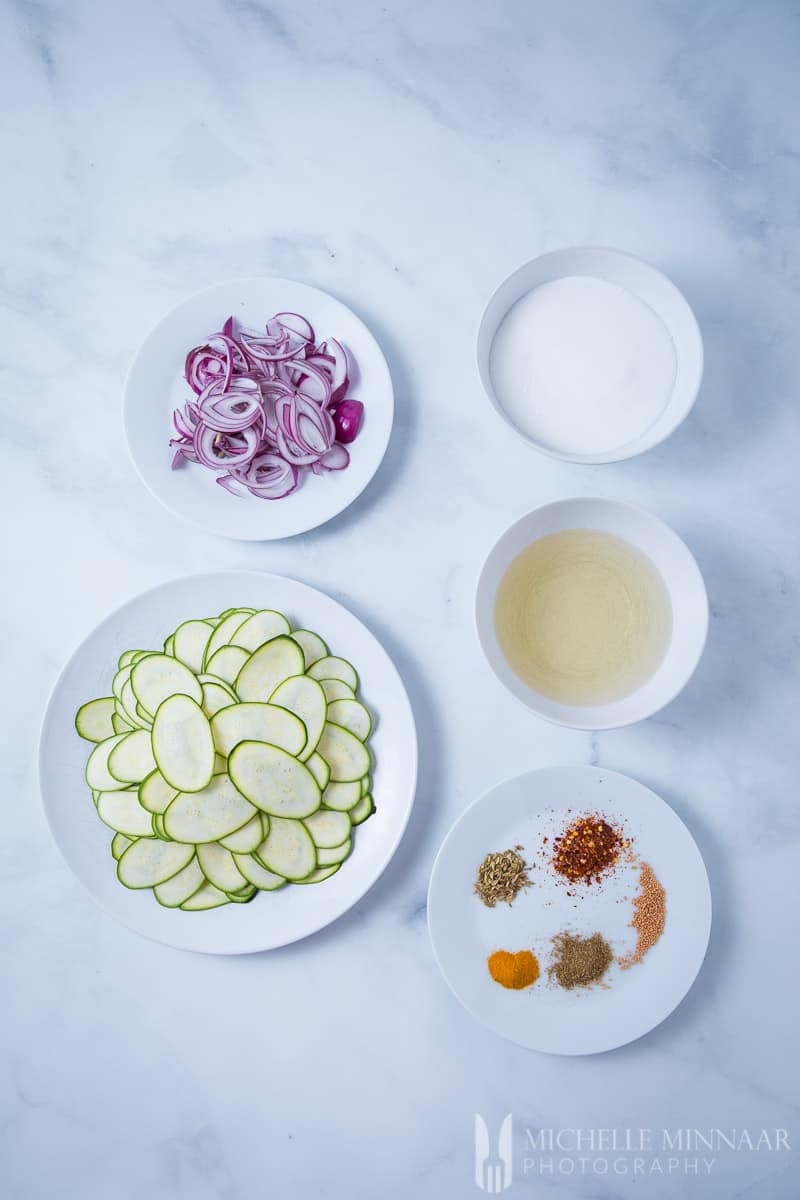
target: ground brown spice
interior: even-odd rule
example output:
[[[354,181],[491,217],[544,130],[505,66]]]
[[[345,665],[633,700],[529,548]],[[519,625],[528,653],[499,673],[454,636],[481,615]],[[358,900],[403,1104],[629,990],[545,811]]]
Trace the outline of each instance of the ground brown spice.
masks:
[[[626,969],[641,961],[644,956],[658,941],[664,929],[666,913],[666,893],[648,863],[642,862],[640,866],[639,881],[639,891],[634,901],[634,914],[630,924],[637,931],[637,940],[635,948],[619,959],[619,966]]]
[[[585,815],[578,818],[558,837],[554,838],[551,862],[556,872],[573,883],[586,883],[599,882],[600,877],[616,865],[621,855],[629,846],[629,840],[623,838],[621,831],[600,815]]]
[[[518,852],[523,847],[517,846],[502,852],[487,854],[479,868],[474,890],[487,907],[493,908],[498,901],[511,904],[520,890],[531,885],[526,864]]]
[[[548,971],[549,976],[563,988],[570,990],[577,987],[589,986],[600,981],[613,961],[613,953],[607,941],[598,932],[584,938],[566,931],[553,937],[553,948],[556,956]]]

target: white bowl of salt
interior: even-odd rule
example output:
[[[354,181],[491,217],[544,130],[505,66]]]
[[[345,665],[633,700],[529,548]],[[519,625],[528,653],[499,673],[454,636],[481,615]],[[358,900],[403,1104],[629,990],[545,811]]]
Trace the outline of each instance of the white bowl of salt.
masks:
[[[610,248],[565,248],[540,256],[520,268],[502,283],[488,303],[479,328],[477,349],[479,372],[486,393],[501,416],[527,442],[552,457],[576,463],[599,464],[631,458],[662,442],[686,418],[697,396],[703,374],[703,345],[696,319],[683,295],[663,273],[636,257]]]

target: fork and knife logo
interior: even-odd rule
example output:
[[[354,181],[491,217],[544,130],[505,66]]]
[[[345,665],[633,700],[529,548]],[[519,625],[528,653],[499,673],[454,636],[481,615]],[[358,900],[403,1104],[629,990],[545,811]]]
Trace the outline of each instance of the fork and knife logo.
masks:
[[[475,1181],[478,1188],[490,1194],[498,1194],[511,1186],[512,1178],[512,1113],[507,1114],[500,1126],[498,1134],[495,1154],[491,1153],[489,1130],[483,1117],[476,1112],[475,1117]]]

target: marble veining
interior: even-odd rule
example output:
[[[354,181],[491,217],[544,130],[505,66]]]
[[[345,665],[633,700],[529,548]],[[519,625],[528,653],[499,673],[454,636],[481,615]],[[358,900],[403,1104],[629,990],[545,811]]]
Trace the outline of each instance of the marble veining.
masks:
[[[795,926],[792,898],[800,830],[797,783],[798,424],[800,236],[797,218],[800,15],[791,0],[524,3],[211,0],[111,3],[10,0],[1,8],[3,105],[2,424],[6,581],[0,614],[6,692],[3,758],[0,1191],[11,1200],[243,1200],[250,1197],[451,1198],[474,1195],[473,1113],[497,1127],[507,1111],[515,1113],[515,1195],[611,1200],[633,1196],[789,1199],[797,1194],[795,1152],[719,1152],[709,1177],[524,1172],[524,1128],[786,1128],[798,1142]],[[421,782],[410,829],[385,876],[353,911],[310,941],[270,954],[226,962],[151,945],[104,916],[65,870],[38,805],[35,756],[39,717],[60,664],[97,621],[136,592],[178,574],[238,566],[284,572],[328,591],[367,621],[396,660],[413,698],[421,734]],[[502,777],[551,762],[596,763],[629,772],[664,795],[694,831],[709,866],[716,914],[706,967],[683,1005],[652,1036],[608,1056],[571,1061],[530,1054],[484,1033],[453,1000],[434,967],[424,920],[426,880],[440,839],[464,806]],[[208,537],[169,518],[140,486],[123,448],[119,398],[127,363],[155,318],[185,295],[222,278],[263,272],[293,276],[337,293],[367,320],[386,350],[397,389],[397,424],[383,469],[352,509],[322,529],[285,543],[247,546]],[[482,659],[472,630],[472,593],[482,557],[501,529],[538,502],[594,493],[645,505],[673,524],[698,554],[713,604],[710,643],[695,680],[666,711],[636,728],[592,736],[544,726],[501,690]],[[706,376],[695,412],[676,436],[639,460],[600,468],[576,468],[534,455],[500,422],[482,395],[474,363],[475,330],[488,294],[521,261],[555,246],[611,244],[653,260],[685,290],[705,334]]]

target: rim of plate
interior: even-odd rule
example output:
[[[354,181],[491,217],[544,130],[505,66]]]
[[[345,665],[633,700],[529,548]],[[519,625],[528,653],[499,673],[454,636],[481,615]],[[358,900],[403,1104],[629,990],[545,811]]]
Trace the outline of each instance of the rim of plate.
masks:
[[[349,305],[328,291],[303,282],[279,276],[245,276],[217,282],[188,295],[154,322],[138,347],[127,370],[123,386],[122,420],[125,442],[136,473],[149,493],[176,517],[217,536],[246,541],[282,540],[315,529],[340,515],[363,493],[379,469],[389,444],[394,419],[394,391],[389,367],[380,345],[366,324]],[[363,426],[351,449],[351,464],[342,472],[330,472],[321,480],[308,480],[289,496],[275,502],[232,496],[217,486],[213,516],[197,515],[188,498],[184,504],[165,493],[164,475],[171,471],[167,444],[171,394],[180,378],[180,366],[164,390],[164,424],[158,440],[164,447],[163,463],[143,449],[136,431],[133,391],[149,354],[157,354],[157,341],[171,325],[219,292],[221,308],[243,308],[241,293],[261,287],[287,291],[289,303],[301,306],[306,297],[310,308],[317,304],[341,311],[343,322],[350,323],[363,347],[357,356],[349,344],[351,337],[341,336],[356,369],[358,399],[363,391],[362,367],[365,350],[370,360],[369,374],[378,376],[369,386]],[[306,486],[318,481],[330,486],[314,490],[311,500],[304,498]],[[239,508],[224,508],[225,497],[241,500]],[[362,458],[359,471],[356,456],[361,446],[370,458]],[[179,346],[177,353],[181,364],[190,346]],[[277,518],[274,532],[269,527],[270,515]],[[204,472],[213,487],[212,472]]]
[[[532,769],[517,775],[508,776],[488,789],[468,805],[451,824],[437,851],[430,875],[427,896],[427,926],[432,953],[442,978],[453,996],[474,1021],[493,1034],[526,1049],[561,1057],[587,1057],[611,1052],[638,1041],[647,1036],[672,1015],[689,994],[701,972],[708,948],[713,920],[713,898],[704,858],[691,831],[672,806],[651,788],[634,777],[613,769],[586,764],[557,764]],[[431,897],[436,877],[451,840],[459,828],[481,806],[497,793],[513,784],[556,772],[578,772],[610,779],[620,779],[646,793],[657,803],[682,830],[702,870],[706,916],[702,941],[702,953],[698,953],[696,968],[682,994],[655,1022],[644,1029],[609,1045],[587,1050],[550,1049],[522,1042],[512,1034],[504,1032],[477,1010],[457,989],[442,961],[433,929]]]
[[[406,831],[415,800],[418,775],[418,743],[413,708],[402,677],[383,645],[359,617],[325,592],[291,577],[267,572],[241,570],[197,574],[173,578],[137,594],[110,612],[82,639],[60,670],[50,691],[40,724],[37,757],[37,780],[41,804],[52,839],[70,873],[98,906],[109,916],[148,940],[189,952],[229,955],[260,953],[298,942],[319,932],[343,916],[369,892],[391,862]],[[175,940],[170,935],[143,928],[134,915],[126,916],[94,889],[73,864],[53,825],[45,782],[45,757],[51,735],[51,723],[69,674],[97,636],[111,629],[121,616],[134,611],[137,604],[179,586],[196,586],[212,581],[222,584],[232,580],[251,581],[262,586],[274,581],[296,591],[300,598],[309,596],[342,615],[380,661],[379,671],[390,679],[395,693],[392,703],[400,706],[406,726],[406,744],[403,750],[403,760],[408,767],[407,798],[391,838],[369,871],[365,871],[365,881],[300,933],[274,939],[264,937],[244,946],[229,947],[217,944],[207,947]],[[219,909],[190,914],[193,920],[219,916],[233,909],[249,909],[261,899],[257,895],[251,905],[226,905]],[[154,916],[174,913],[155,904]],[[269,922],[264,920],[264,930],[269,933]],[[81,787],[89,794],[81,776]],[[198,930],[198,924],[185,929]],[[210,940],[221,935],[216,931]]]

